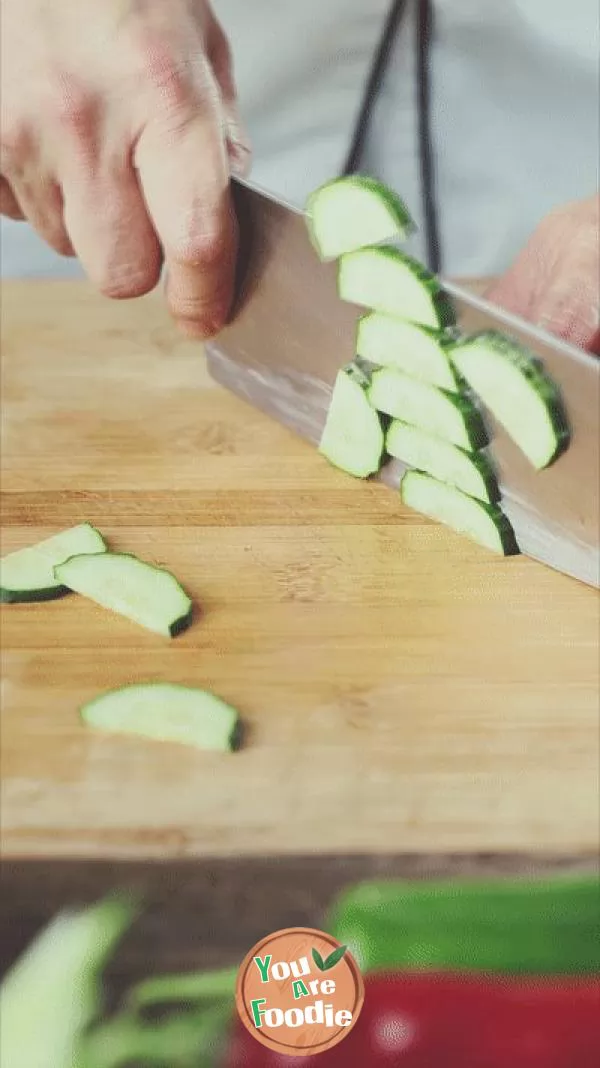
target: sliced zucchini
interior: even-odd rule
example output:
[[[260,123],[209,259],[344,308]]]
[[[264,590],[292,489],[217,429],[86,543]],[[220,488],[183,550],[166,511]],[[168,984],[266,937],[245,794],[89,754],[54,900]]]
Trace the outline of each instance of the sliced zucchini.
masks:
[[[538,360],[516,342],[495,331],[484,331],[459,342],[450,349],[450,356],[456,368],[537,470],[545,468],[568,447],[569,439],[568,421],[558,388],[545,371]]]
[[[421,380],[449,391],[460,392],[459,381],[439,334],[425,327],[403,321],[379,312],[370,312],[359,319],[356,348],[357,355],[377,366],[395,368]]]
[[[173,575],[169,572],[151,565],[130,554],[112,553],[107,552],[102,554],[75,555],[54,568],[54,573],[57,580],[70,589],[94,601],[101,606],[126,617],[146,628],[166,637],[173,637],[188,627],[192,617],[192,602]]]
[[[368,393],[369,401],[375,409],[470,451],[483,447],[489,442],[480,412],[467,397],[441,390],[436,387],[413,378],[397,370],[385,368],[374,372]]]
[[[240,728],[238,712],[214,695],[202,690],[169,683],[140,683],[110,691],[92,700],[82,707],[80,715],[88,725],[107,732],[139,735],[153,740],[185,744],[199,748],[225,751],[235,749],[239,740]]]
[[[45,601],[55,599],[70,591],[54,575],[54,566],[77,554],[102,553],[106,551],[106,545],[100,533],[88,523],[83,523],[26,548],[10,553],[0,561],[0,601],[6,603]]]
[[[349,365],[339,371],[335,381],[325,426],[319,445],[319,452],[335,466],[358,478],[365,478],[379,470],[384,452],[384,433],[380,417],[370,404],[367,395],[368,379],[357,365]]]
[[[439,330],[454,324],[455,316],[451,303],[435,277],[413,258],[390,246],[364,248],[344,255],[339,260],[338,279],[338,293],[343,300],[404,320]]]
[[[430,434],[420,428],[396,420],[391,423],[386,435],[386,450],[388,454],[401,460],[409,466],[428,473],[443,482],[449,483],[469,495],[492,504],[501,499],[496,474],[485,454],[469,452]]]
[[[397,194],[377,180],[364,176],[353,175],[328,181],[309,196],[306,207],[306,215],[310,238],[321,260],[332,260],[347,252],[394,239],[403,240],[415,231],[415,226],[406,206]]]
[[[402,500],[408,507],[465,535],[488,549],[503,555],[513,555],[519,552],[513,529],[508,519],[497,506],[477,500],[423,472],[410,470],[404,475],[400,487]]]
[[[4,978],[0,992],[0,1063],[7,1068],[70,1068],[79,1063],[79,1047],[84,1031],[98,1014],[101,1004],[100,974],[114,947],[134,918],[131,904],[114,898],[84,910],[61,913],[37,937]]]

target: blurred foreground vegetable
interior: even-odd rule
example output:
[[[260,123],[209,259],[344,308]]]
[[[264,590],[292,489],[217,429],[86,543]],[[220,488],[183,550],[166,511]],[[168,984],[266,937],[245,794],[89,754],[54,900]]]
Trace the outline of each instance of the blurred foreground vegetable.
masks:
[[[547,979],[506,979],[434,973],[368,976],[365,985],[364,1009],[348,1038],[331,1050],[301,1061],[308,1068],[434,1068],[596,1068],[600,1061],[600,980]],[[253,1039],[240,1022],[223,1068],[297,1068],[299,1059],[272,1053]]]

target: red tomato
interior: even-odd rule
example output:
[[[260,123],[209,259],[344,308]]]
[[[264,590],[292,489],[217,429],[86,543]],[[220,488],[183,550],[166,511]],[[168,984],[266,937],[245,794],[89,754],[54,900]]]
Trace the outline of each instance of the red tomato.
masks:
[[[277,1054],[260,1045],[240,1023],[235,1031],[223,1068],[326,1068],[458,1068],[596,1068],[600,1063],[600,980],[507,978],[425,973],[401,973],[366,977],[364,1008],[354,1029],[342,1043],[328,1052],[301,1059]]]

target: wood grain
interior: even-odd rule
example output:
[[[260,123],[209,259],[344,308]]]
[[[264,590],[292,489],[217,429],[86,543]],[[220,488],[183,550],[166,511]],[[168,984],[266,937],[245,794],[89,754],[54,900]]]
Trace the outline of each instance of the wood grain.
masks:
[[[74,596],[51,604],[2,607],[2,807],[4,856],[178,856],[290,853],[500,850],[595,851],[599,841],[598,768],[599,601],[596,592],[524,558],[503,561],[404,509],[393,492],[358,483],[333,470],[308,446],[210,383],[199,347],[178,339],[156,294],[132,303],[108,303],[82,283],[4,283],[2,426],[3,554],[84,519],[97,524],[116,547],[171,568],[203,609],[197,624],[171,644]],[[208,686],[239,707],[249,728],[247,749],[226,757],[91,733],[79,725],[78,708],[84,700],[108,688],[149,678]]]

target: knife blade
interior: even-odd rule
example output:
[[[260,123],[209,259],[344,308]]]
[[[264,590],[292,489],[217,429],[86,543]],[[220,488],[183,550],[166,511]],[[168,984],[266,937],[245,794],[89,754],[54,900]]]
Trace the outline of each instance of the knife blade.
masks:
[[[229,323],[206,348],[209,371],[216,381],[315,445],[319,443],[338,369],[353,359],[357,317],[365,311],[338,298],[335,263],[321,264],[310,242],[302,212],[245,181],[234,182],[234,194],[240,229],[240,250],[235,304]],[[537,356],[560,389],[571,428],[571,446],[552,466],[540,472],[534,470],[500,425],[489,415],[494,465],[499,472],[504,508],[513,524],[522,553],[596,588],[600,587],[600,360],[514,317],[450,281],[441,280],[456,308],[458,325],[466,332],[492,328],[516,339]],[[396,488],[406,467],[394,459],[376,476],[389,487]]]

